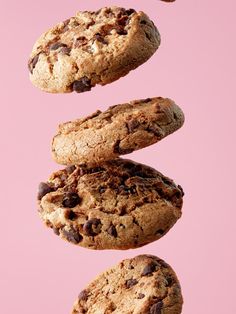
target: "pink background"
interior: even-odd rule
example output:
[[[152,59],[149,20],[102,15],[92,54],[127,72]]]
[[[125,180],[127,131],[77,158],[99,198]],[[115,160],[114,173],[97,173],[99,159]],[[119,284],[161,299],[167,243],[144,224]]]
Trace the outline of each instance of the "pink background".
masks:
[[[94,276],[122,259],[144,253],[151,253],[163,258],[173,266],[181,281],[185,302],[183,314],[236,314],[235,289],[236,274],[235,231],[236,210],[235,205],[235,125],[236,107],[234,98],[236,68],[235,19],[236,4],[234,0],[216,1],[177,0],[176,3],[169,4],[155,0],[137,1],[81,1],[30,0],[15,1],[1,1],[0,31],[1,35],[1,164],[1,238],[0,313],[5,314],[33,314],[50,313],[65,314],[70,312],[73,303],[79,292]],[[140,249],[127,251],[91,251],[65,243],[44,227],[37,214],[36,195],[38,182],[44,180],[54,171],[60,167],[53,162],[50,155],[50,142],[58,123],[89,114],[98,108],[104,109],[111,105],[134,99],[151,97],[152,96],[166,96],[174,99],[183,109],[186,115],[186,123],[182,129],[156,145],[132,154],[130,158],[157,168],[183,186],[186,193],[182,218],[164,238]],[[54,95],[43,93],[32,86],[28,78],[26,63],[33,44],[40,34],[55,23],[71,16],[78,10],[95,9],[111,4],[145,10],[154,21],[162,34],[162,45],[152,59],[126,77],[106,87],[98,87],[85,94]]]

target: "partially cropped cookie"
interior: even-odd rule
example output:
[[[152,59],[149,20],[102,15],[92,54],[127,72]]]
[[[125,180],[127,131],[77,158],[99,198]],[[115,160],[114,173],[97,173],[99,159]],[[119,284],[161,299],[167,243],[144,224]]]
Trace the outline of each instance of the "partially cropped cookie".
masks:
[[[35,86],[45,91],[53,93],[65,93],[75,91],[78,93],[88,91],[97,84],[104,85],[112,82],[127,74],[148,60],[158,48],[160,44],[160,36],[158,31],[154,24],[145,13],[136,11],[132,9],[127,9],[116,7],[107,8],[107,7],[95,12],[78,12],[76,16],[58,24],[40,37],[35,44],[29,60],[30,79]]]
[[[88,285],[79,295],[73,307],[72,314],[80,314],[84,313],[91,314],[111,313],[116,314],[180,314],[182,310],[183,299],[179,282],[174,270],[165,262],[157,257],[149,255],[141,255],[134,258],[124,260],[112,268],[101,274]]]
[[[180,108],[171,100],[159,97],[157,98],[133,101],[132,102],[111,107],[104,112],[98,111],[91,116],[62,124],[59,127],[58,134],[53,138],[52,148],[53,158],[60,164],[70,165],[79,164],[95,164],[107,160],[113,159],[121,155],[127,154],[155,143],[177,130],[184,124],[184,115]]]
[[[139,247],[156,240],[165,235],[181,216],[181,211],[183,200],[183,190],[171,180],[152,168],[132,161],[119,159],[106,162],[97,167],[72,166],[53,174],[47,182],[40,184],[38,197],[40,209],[40,215],[46,225],[53,229],[55,233],[65,240],[84,247],[94,249],[126,249]]]

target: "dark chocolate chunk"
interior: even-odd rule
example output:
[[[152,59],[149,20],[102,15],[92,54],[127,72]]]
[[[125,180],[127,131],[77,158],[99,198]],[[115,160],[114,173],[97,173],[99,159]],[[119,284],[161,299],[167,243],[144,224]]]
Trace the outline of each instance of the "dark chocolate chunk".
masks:
[[[72,85],[73,91],[77,92],[78,93],[84,92],[86,91],[90,91],[92,87],[91,84],[91,80],[86,77],[84,77],[79,80],[74,81],[74,83]]]
[[[108,44],[108,43],[100,33],[96,33],[98,34],[95,34],[95,39],[100,42],[104,44]]]
[[[62,202],[63,206],[69,208],[73,208],[79,204],[81,200],[79,196],[77,195],[79,194],[73,193],[67,193]]]
[[[117,24],[123,26],[124,27],[128,24],[129,20],[129,17],[127,16],[123,16],[118,19],[117,20]]]
[[[70,19],[68,19],[64,21],[63,24],[62,32],[66,32],[69,28],[68,24],[70,23]]]
[[[50,45],[49,49],[52,50],[56,50],[60,48],[67,47],[67,45],[59,42],[55,42],[57,43],[52,43],[54,44]]]
[[[60,50],[60,54],[61,53],[65,55],[70,55],[71,50],[72,49],[68,47],[64,47]]]
[[[29,60],[28,64],[28,68],[31,74],[33,73],[33,69],[34,69],[39,59],[39,57],[40,53],[38,54]]]
[[[152,101],[152,99],[151,98],[147,98],[140,101],[143,103],[147,103]]]
[[[47,183],[42,182],[39,184],[38,193],[38,197],[37,195],[38,200],[41,200],[43,197],[44,196],[49,193],[55,190],[54,189],[54,188]]]
[[[159,229],[159,231],[158,229],[156,233],[159,234],[163,235],[165,232],[163,229]]]
[[[67,166],[65,169],[68,174],[72,174],[75,170],[77,168],[73,165],[71,166]]]
[[[136,285],[138,282],[136,279],[130,279],[126,281],[126,287],[129,288],[130,288]]]
[[[62,231],[63,234],[66,239],[70,242],[75,243],[73,244],[78,244],[83,239],[81,235],[80,236],[79,231],[76,230],[72,227],[71,226],[69,231],[68,231],[64,229]]]
[[[84,224],[83,229],[86,235],[91,236],[95,236],[101,232],[101,220],[96,218],[93,218],[89,220]]]
[[[148,276],[152,274],[154,271],[155,273],[156,267],[157,266],[153,263],[148,264],[143,270],[142,275],[143,276]]]
[[[137,12],[133,9],[129,9],[125,11],[128,16],[130,16],[132,14]]]
[[[161,130],[159,126],[154,124],[153,122],[151,125],[150,123],[147,129],[148,132],[152,133],[159,139],[161,139],[163,135],[162,134]]]
[[[53,230],[55,234],[59,236],[60,234],[60,229],[59,228],[55,228],[54,226]]]
[[[82,290],[84,291],[81,291],[78,297],[78,300],[81,300],[86,301],[88,298],[88,292],[86,290]]]
[[[124,28],[124,27],[120,25],[116,25],[116,27],[115,28],[118,35],[127,35],[128,33]]]
[[[109,232],[107,233],[116,238],[118,236],[117,231],[114,225],[112,225],[108,228],[107,232]]]
[[[127,125],[127,126],[129,133],[133,133],[136,128],[140,125],[140,123],[137,119],[133,119],[131,120],[126,123]]]
[[[78,48],[87,44],[88,41],[86,37],[85,36],[81,36],[77,38],[74,44],[74,47],[77,48]]]
[[[146,296],[144,294],[140,293],[139,294],[137,298],[140,299],[142,299]]]
[[[161,314],[161,311],[163,307],[163,302],[161,301],[153,305],[152,306],[150,309],[150,314]]]
[[[65,215],[66,218],[72,221],[76,220],[78,218],[78,214],[71,210],[69,210]]]

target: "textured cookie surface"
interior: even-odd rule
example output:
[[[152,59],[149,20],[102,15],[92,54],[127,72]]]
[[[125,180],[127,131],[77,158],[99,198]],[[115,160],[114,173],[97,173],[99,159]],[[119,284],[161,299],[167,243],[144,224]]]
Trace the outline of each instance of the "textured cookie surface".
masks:
[[[104,85],[112,82],[127,74],[131,70],[136,68],[150,58],[158,48],[160,43],[160,36],[153,22],[142,12],[137,12],[132,9],[126,10],[122,8],[114,7],[109,8],[104,8],[96,12],[79,12],[73,17],[57,25],[42,35],[35,44],[29,60],[30,79],[34,85],[45,91],[55,93],[63,93],[75,91],[82,92],[88,91],[97,84]]]
[[[174,182],[157,171],[147,166],[129,160],[117,159],[102,164],[98,167],[89,168],[85,167],[72,166],[53,174],[47,183],[40,183],[38,197],[41,217],[46,225],[54,230],[57,235],[70,242],[90,249],[126,249],[139,247],[162,237],[175,223],[181,216],[181,211],[183,199],[183,192],[180,186],[176,186]]]
[[[175,273],[169,265],[162,260],[154,256],[146,255],[141,255],[134,258],[125,260],[100,275],[88,285],[86,289],[81,292],[73,308],[72,314],[80,314],[84,313],[91,314],[181,314],[183,301],[180,285]]]
[[[58,134],[53,138],[52,149],[53,157],[57,163],[68,165],[81,164],[95,164],[107,160],[113,159],[120,155],[123,155],[150,145],[156,143],[182,126],[184,122],[184,114],[180,109],[171,99],[157,98],[133,101],[132,102],[111,107],[105,112],[98,111],[89,117],[62,124],[59,127]]]

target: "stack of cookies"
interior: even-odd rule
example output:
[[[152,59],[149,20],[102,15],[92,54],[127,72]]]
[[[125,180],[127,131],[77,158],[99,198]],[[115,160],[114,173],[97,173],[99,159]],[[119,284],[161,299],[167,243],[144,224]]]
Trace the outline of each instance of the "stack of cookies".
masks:
[[[167,98],[155,97],[112,106],[103,112],[98,110],[90,116],[61,124],[52,142],[52,152],[54,160],[67,168],[53,173],[47,182],[40,183],[38,195],[40,215],[46,226],[52,228],[56,235],[69,242],[86,248],[99,250],[110,249],[124,250],[137,248],[156,240],[166,234],[181,216],[183,197],[183,191],[181,187],[155,169],[120,157],[158,142],[181,127],[184,122],[184,115],[180,108],[171,100]],[[96,12],[80,12],[74,17],[56,26],[42,35],[35,45],[29,61],[30,77],[34,85],[48,92],[83,92],[88,91],[97,84],[104,85],[120,78],[146,61],[157,49],[160,43],[160,36],[153,22],[142,12],[137,12],[132,9],[126,10],[122,8],[113,7],[102,9]],[[73,314],[144,313],[181,314],[182,298],[179,282],[173,270],[161,259],[148,255],[142,255],[122,262],[98,277],[80,294],[73,308]]]

